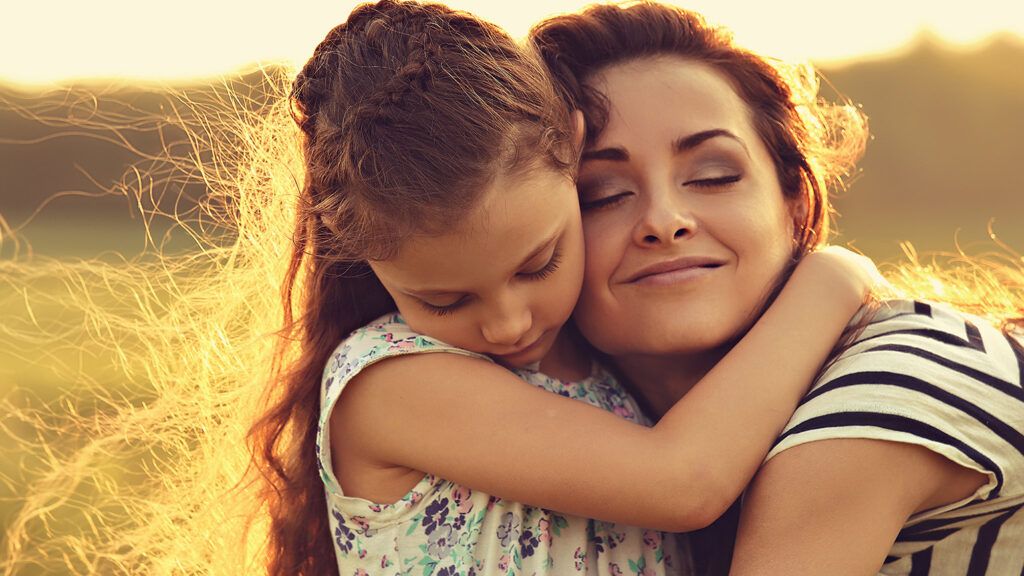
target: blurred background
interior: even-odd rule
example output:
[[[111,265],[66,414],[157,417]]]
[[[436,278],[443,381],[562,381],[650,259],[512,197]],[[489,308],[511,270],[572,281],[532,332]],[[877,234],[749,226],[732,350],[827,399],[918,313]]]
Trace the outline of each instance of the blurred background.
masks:
[[[791,0],[768,3],[698,0],[682,4],[733,30],[739,42],[773,58],[814,62],[822,72],[824,96],[834,98],[837,92],[863,107],[870,120],[872,140],[851,189],[835,198],[840,214],[837,238],[882,261],[899,256],[901,242],[909,242],[922,251],[945,251],[986,242],[990,222],[999,239],[1018,248],[1024,245],[1024,172],[1020,168],[1024,115],[1024,5],[1006,0],[972,1],[969,11],[959,2],[811,2]],[[182,134],[141,121],[172,112],[165,92],[188,86],[200,100],[230,84],[244,90],[261,80],[261,74],[241,75],[255,65],[300,65],[328,30],[344,18],[355,2],[310,1],[286,12],[281,4],[176,2],[174,10],[147,12],[137,4],[110,0],[96,3],[21,4],[0,35],[0,96],[0,214],[38,254],[92,256],[105,251],[133,252],[143,247],[140,216],[124,198],[98,197],[121,180],[139,155],[182,144]],[[586,5],[578,0],[504,2],[461,0],[451,3],[495,21],[521,37],[538,19]],[[160,191],[172,198],[180,193],[172,187]],[[186,196],[195,199],[203,190],[189,190]]]
[[[179,0],[173,4],[118,1],[68,2],[20,4],[6,7],[0,34],[0,191],[1,258],[29,262],[41,256],[69,259],[130,257],[157,243],[169,250],[194,250],[195,243],[159,218],[146,234],[146,213],[118,187],[153,178],[152,202],[166,211],[184,213],[203,198],[203,187],[162,172],[168,167],[147,159],[165,152],[186,156],[194,151],[184,132],[173,127],[176,114],[194,120],[175,95],[186,89],[191,100],[254,110],[266,101],[265,70],[300,65],[327,31],[345,18],[355,2],[309,1],[296,5]],[[973,253],[999,249],[989,231],[1010,248],[1024,252],[1024,7],[1010,0],[961,2],[878,1],[834,2],[696,0],[680,4],[733,29],[739,42],[762,53],[787,60],[811,60],[821,71],[825,98],[845,97],[864,107],[873,136],[858,174],[835,200],[839,213],[835,242],[851,245],[881,262],[901,258],[903,242],[923,253],[962,250]],[[71,386],[53,369],[52,356],[0,350],[0,400],[52,402]],[[574,0],[522,1],[460,0],[451,4],[474,12],[523,37],[531,24],[547,16],[577,9],[587,3]],[[16,479],[21,455],[0,449],[0,516],[5,525],[28,478]],[[101,382],[113,364],[99,356],[76,366]],[[18,303],[20,297],[0,282],[0,334],[4,326],[4,304]]]

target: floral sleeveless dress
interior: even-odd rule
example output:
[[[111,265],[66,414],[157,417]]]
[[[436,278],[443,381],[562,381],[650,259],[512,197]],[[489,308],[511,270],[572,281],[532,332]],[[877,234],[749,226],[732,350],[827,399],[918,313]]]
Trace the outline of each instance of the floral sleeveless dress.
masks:
[[[689,574],[689,554],[681,537],[655,531],[574,517],[498,498],[429,474],[397,502],[382,504],[344,495],[332,471],[328,426],[331,410],[348,382],[360,371],[378,361],[403,354],[447,352],[485,358],[411,331],[399,315],[392,313],[350,334],[330,357],[323,376],[318,438],[318,459],[326,491],[329,520],[341,576],[378,576],[563,575],[578,574],[615,576],[634,575]],[[525,381],[555,393],[595,405],[630,420],[641,422],[640,410],[610,374],[598,369],[588,379],[567,383],[527,369],[515,372]]]

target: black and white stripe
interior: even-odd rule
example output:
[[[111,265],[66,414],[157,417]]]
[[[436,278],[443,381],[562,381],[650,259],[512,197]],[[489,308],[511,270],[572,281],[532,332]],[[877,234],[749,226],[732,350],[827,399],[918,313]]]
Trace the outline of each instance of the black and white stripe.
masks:
[[[980,499],[915,515],[901,531],[880,574],[924,576],[1024,576],[1024,353],[1023,344],[980,319],[929,302],[901,300],[886,303],[850,346],[828,365],[803,401],[768,457],[805,442],[841,438],[867,438],[919,444],[965,466],[985,471],[990,480]]]

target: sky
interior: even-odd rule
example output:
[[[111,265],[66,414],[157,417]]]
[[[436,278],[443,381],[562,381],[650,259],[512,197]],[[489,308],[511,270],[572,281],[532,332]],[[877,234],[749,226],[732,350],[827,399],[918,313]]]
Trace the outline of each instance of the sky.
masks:
[[[155,1],[151,0],[58,0],[54,2],[16,0],[17,4],[5,7],[0,29],[0,80],[31,86],[78,79],[118,77],[138,81],[169,81],[218,75],[259,62],[288,62],[300,65],[330,28],[342,21],[357,1],[302,0],[280,1],[194,0]],[[971,45],[996,32],[1005,30],[1024,37],[1024,3],[1017,0],[862,0],[856,3],[833,0],[689,0],[676,3],[704,14],[711,21],[732,28],[739,43],[776,58],[834,64],[900,49],[926,29],[954,44]],[[574,11],[591,2],[584,0],[449,0],[450,5],[471,11],[504,27],[517,37],[524,36],[532,23],[553,14]]]

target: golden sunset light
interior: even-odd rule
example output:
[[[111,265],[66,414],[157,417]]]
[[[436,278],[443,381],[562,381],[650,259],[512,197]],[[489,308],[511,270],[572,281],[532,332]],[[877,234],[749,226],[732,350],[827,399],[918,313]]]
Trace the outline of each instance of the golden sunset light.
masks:
[[[326,31],[342,20],[358,2],[311,0],[292,7],[282,3],[205,2],[201,0],[183,0],[172,4],[131,2],[119,0],[90,3],[63,1],[56,4],[22,2],[8,9],[0,36],[0,80],[25,84],[41,84],[94,77],[119,77],[137,80],[177,80],[221,74],[257,62],[303,62]],[[1024,4],[999,0],[972,1],[969,11],[961,2],[944,2],[867,0],[862,2],[783,0],[769,3],[744,0],[694,0],[673,3],[702,13],[711,21],[731,27],[740,43],[775,57],[836,63],[898,49],[926,31],[955,44],[972,44],[1000,31],[1024,36]],[[576,10],[592,2],[584,0],[527,0],[516,2],[499,2],[491,0],[454,0],[448,4],[473,12],[508,29],[515,36],[524,36],[529,27],[546,16]]]
[[[634,574],[639,576],[1024,575],[1024,175],[1024,0],[296,0],[11,0],[0,20],[0,575],[465,576]]]

